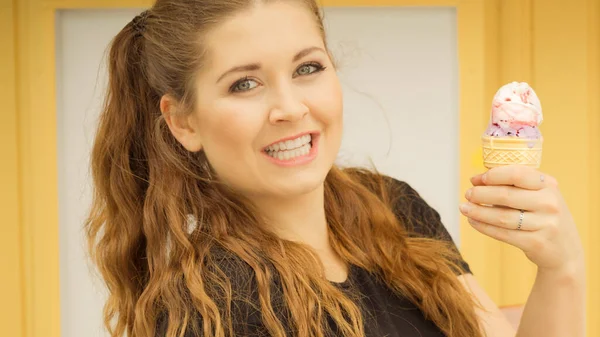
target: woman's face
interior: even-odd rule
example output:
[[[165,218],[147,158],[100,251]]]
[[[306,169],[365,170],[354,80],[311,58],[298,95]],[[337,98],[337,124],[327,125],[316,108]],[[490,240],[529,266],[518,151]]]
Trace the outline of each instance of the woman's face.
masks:
[[[253,197],[291,197],[309,192],[321,186],[337,155],[342,137],[342,95],[339,81],[313,14],[297,1],[281,2],[256,6],[229,19],[208,34],[205,41],[207,48],[206,63],[198,77],[196,110],[191,119],[196,128],[200,143],[214,169],[224,182],[244,194]]]

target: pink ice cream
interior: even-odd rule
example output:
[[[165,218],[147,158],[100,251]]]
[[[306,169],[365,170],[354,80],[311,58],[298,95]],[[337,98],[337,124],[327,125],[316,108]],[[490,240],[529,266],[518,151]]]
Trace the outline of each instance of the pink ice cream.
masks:
[[[500,88],[493,99],[490,124],[484,135],[495,137],[515,137],[527,139],[537,139],[541,138],[541,133],[539,127],[543,120],[541,104],[533,89],[526,82],[512,82]]]

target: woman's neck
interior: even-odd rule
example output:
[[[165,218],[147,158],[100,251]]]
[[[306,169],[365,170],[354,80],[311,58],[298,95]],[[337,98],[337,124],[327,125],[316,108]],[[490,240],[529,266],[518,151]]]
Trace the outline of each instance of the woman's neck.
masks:
[[[324,204],[324,189],[322,186],[304,195],[288,199],[283,198],[255,199],[254,202],[261,213],[265,215],[268,224],[277,235],[282,239],[305,244],[311,247],[320,259],[324,267],[325,277],[331,281],[342,282],[347,279],[348,269],[345,263],[332,248],[329,239],[329,233]]]
[[[265,198],[255,199],[254,202],[261,213],[265,216],[268,224],[277,235],[283,239],[306,244],[318,250],[326,249],[328,250],[330,246],[329,242],[328,229],[324,206],[324,190],[322,185],[320,187],[306,194],[291,198]]]

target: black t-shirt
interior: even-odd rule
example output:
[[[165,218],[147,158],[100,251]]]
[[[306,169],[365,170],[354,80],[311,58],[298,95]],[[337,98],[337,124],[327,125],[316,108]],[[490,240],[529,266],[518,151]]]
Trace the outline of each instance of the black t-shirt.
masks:
[[[348,278],[344,283],[336,284],[343,289],[357,288],[363,299],[363,310],[368,311],[362,315],[365,322],[365,337],[443,337],[444,335],[433,322],[426,320],[419,308],[405,298],[394,293],[383,283],[363,269],[355,266],[350,266]],[[412,234],[423,237],[440,239],[449,242],[456,247],[449,233],[442,223],[438,212],[429,206],[414,189],[404,182],[393,180],[395,199],[396,199],[394,213],[405,223],[414,223],[415,227],[410,229]],[[471,273],[469,266],[462,258],[457,264],[462,268],[461,274]],[[409,221],[412,216],[422,221]],[[419,223],[427,224],[427,227],[419,227]]]
[[[359,267],[350,265],[347,281],[333,284],[350,294],[357,292],[361,294],[362,301],[363,318],[365,326],[365,337],[443,337],[444,335],[434,323],[426,319],[421,311],[412,303],[402,296],[396,294],[374,276]],[[410,223],[410,218],[417,217],[420,221],[412,223],[425,223],[427,227],[416,227],[409,229],[413,235],[444,240],[454,244],[451,237],[441,221],[439,214],[424,201],[415,190],[405,183],[396,180],[392,180],[395,202],[395,214],[405,223]],[[260,312],[254,309],[237,312],[247,318],[245,322],[235,322],[236,336],[268,336],[265,329],[260,320]],[[462,273],[471,273],[468,265],[462,258],[458,263],[462,269]],[[166,327],[164,321],[158,325],[157,336],[165,336]],[[188,332],[184,337],[200,337]],[[332,328],[334,323],[328,322]]]

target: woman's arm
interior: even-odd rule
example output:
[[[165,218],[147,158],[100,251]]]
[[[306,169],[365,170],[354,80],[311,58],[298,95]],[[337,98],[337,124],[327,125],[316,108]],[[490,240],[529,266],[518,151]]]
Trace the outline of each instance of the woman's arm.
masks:
[[[531,292],[521,319],[516,337],[530,337],[534,336],[555,337],[577,337],[585,335],[585,307],[585,288],[583,270],[582,266],[568,271],[547,273],[548,272],[538,272],[535,283]],[[515,332],[511,325],[498,307],[479,284],[474,276],[470,274],[465,274],[458,277],[459,280],[481,305],[484,310],[476,309],[478,315],[488,337],[515,337]]]
[[[583,266],[575,266],[570,270],[557,272],[546,272],[538,271],[535,282],[526,305],[516,337],[540,336],[549,337],[561,337],[565,336],[580,337],[585,336],[585,278]]]
[[[464,274],[457,277],[462,284],[470,292],[483,309],[476,308],[476,313],[478,316],[487,337],[515,337],[516,332],[510,323],[494,302],[480,285],[472,274]]]

